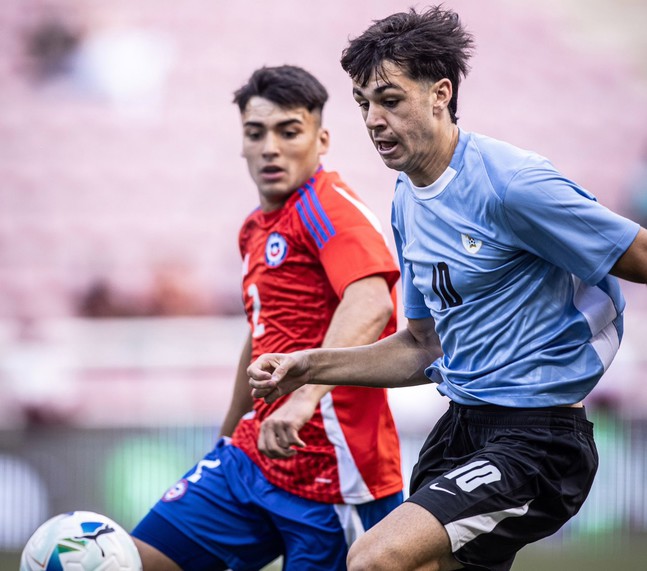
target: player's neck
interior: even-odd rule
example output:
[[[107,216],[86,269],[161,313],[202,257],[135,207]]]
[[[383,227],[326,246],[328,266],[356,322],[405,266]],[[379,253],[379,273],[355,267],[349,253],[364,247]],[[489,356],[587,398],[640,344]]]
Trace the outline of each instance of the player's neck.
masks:
[[[456,124],[451,123],[439,133],[438,137],[429,153],[429,159],[424,171],[415,176],[409,175],[414,185],[421,187],[425,187],[434,183],[445,171],[450,164],[459,138],[459,130]]]

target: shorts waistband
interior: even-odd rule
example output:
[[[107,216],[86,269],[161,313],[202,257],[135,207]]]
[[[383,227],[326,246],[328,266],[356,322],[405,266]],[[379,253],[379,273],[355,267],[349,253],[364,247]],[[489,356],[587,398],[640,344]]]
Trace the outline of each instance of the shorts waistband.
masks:
[[[493,405],[472,406],[459,404],[452,401],[449,409],[460,418],[483,425],[496,426],[521,426],[528,427],[533,426],[572,427],[582,432],[593,435],[593,424],[587,420],[585,407],[563,407],[559,406],[536,408],[516,408]]]

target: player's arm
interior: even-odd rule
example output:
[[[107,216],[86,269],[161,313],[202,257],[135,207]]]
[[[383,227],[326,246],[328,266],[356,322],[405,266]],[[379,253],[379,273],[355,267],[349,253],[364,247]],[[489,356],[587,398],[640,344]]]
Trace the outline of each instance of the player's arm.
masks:
[[[647,283],[647,230],[641,227],[636,237],[625,253],[621,256],[613,267],[610,273],[615,276],[630,281],[640,283]]]
[[[253,406],[253,399],[251,395],[246,369],[251,360],[252,351],[251,332],[247,338],[241,352],[236,374],[233,393],[228,411],[221,427],[220,436],[231,436],[237,424],[244,414],[252,410]]]
[[[343,385],[379,387],[398,387],[419,385],[430,381],[424,373],[425,368],[443,353],[436,333],[433,317],[422,319],[408,319],[407,328],[375,343],[358,347],[313,349],[287,354],[268,354],[260,356],[247,370],[255,398],[263,398],[268,402],[272,402],[282,395],[287,394],[306,384]]]
[[[347,286],[332,319],[321,347],[343,347],[360,345],[370,343],[379,338],[394,310],[387,281],[382,276],[371,276],[356,281]],[[333,385],[312,385],[302,386],[278,409],[274,412],[261,424],[258,442],[259,450],[271,458],[285,458],[293,455],[297,452],[292,446],[301,447],[306,446],[297,433],[312,416],[321,398],[333,389]]]

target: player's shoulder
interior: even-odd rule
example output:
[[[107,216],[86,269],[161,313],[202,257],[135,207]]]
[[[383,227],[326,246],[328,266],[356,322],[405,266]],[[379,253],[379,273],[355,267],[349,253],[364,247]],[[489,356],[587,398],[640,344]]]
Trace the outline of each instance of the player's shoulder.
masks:
[[[321,171],[314,186],[314,190],[323,200],[330,201],[348,200],[348,198],[361,201],[359,195],[344,181],[339,173],[335,171]]]
[[[482,176],[486,177],[495,190],[504,190],[513,179],[517,178],[520,173],[531,171],[538,169],[554,171],[554,168],[548,159],[538,153],[492,137],[472,132],[461,132],[461,136],[465,137],[463,157],[462,156],[463,167],[472,177],[481,170]]]
[[[240,231],[241,233],[247,230],[251,227],[257,226],[260,222],[262,215],[262,210],[260,206],[256,206],[251,212],[249,212],[243,220],[240,226]]]
[[[261,222],[262,213],[262,209],[258,206],[248,214],[242,222],[239,228],[238,236],[239,242],[241,242],[249,238],[250,234],[254,232],[254,230],[260,226]]]
[[[319,212],[333,220],[339,221],[359,216],[372,218],[373,215],[360,195],[349,186],[336,171],[320,171],[312,182],[303,186],[299,191],[299,195],[296,206],[301,209]]]
[[[528,167],[544,165],[548,162],[546,158],[535,152],[495,138],[473,132],[464,134],[467,138],[465,156],[465,160],[475,160],[477,155],[490,170],[517,170]]]

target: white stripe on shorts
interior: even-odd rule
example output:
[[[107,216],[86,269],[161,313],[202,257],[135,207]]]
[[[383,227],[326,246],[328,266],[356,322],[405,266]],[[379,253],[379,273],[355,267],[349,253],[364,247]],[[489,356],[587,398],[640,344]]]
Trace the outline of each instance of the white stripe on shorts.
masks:
[[[346,542],[348,547],[360,536],[364,533],[365,530],[356,506],[348,504],[335,504],[334,508],[344,532]]]
[[[466,544],[481,534],[490,532],[503,520],[510,517],[520,517],[527,513],[531,500],[522,506],[470,517],[451,522],[445,526],[451,542],[453,552],[457,551]]]

